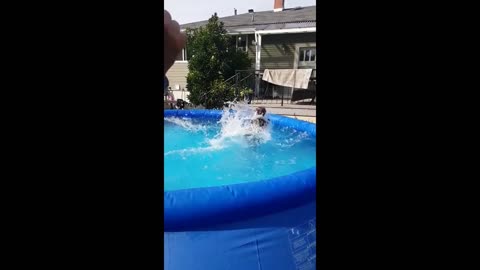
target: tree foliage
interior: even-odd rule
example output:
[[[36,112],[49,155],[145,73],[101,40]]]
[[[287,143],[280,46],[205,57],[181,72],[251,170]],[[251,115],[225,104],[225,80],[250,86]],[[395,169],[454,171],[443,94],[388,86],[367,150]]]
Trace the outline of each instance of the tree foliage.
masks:
[[[190,93],[188,99],[195,105],[202,105],[209,109],[222,107],[225,101],[233,100],[234,94],[233,87],[229,84],[224,83],[225,80],[235,75],[235,70],[240,70],[247,69],[251,66],[251,62],[246,52],[237,50],[234,37],[227,34],[222,22],[220,22],[218,17],[215,13],[209,20],[206,26],[195,29],[187,29],[187,52],[189,56],[188,65],[189,72],[187,76],[187,87]]]

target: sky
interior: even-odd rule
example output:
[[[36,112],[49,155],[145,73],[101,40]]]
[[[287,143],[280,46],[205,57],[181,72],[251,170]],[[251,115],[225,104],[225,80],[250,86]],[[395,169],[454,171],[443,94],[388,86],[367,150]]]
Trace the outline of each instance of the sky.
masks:
[[[231,16],[234,15],[234,8],[236,8],[238,14],[248,13],[248,9],[254,9],[254,11],[264,11],[273,10],[274,0],[164,0],[164,7],[171,15],[174,20],[178,21],[180,25],[182,24],[207,20],[216,12],[219,17]],[[291,8],[301,6],[311,6],[316,5],[316,0],[285,0],[285,8]]]

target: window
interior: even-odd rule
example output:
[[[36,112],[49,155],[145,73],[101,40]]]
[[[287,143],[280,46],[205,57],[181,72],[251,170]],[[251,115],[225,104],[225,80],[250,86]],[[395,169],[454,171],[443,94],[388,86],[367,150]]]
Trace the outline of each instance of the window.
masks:
[[[237,50],[241,50],[247,52],[248,48],[247,43],[248,45],[248,36],[246,35],[240,35],[236,37],[236,44]]]
[[[299,53],[299,60],[300,62],[315,63],[316,59],[316,48],[314,47],[306,48],[305,46],[304,48],[300,48]]]
[[[186,61],[188,60],[187,56],[187,52],[185,48],[183,49],[182,49],[181,53],[176,57],[175,61]]]

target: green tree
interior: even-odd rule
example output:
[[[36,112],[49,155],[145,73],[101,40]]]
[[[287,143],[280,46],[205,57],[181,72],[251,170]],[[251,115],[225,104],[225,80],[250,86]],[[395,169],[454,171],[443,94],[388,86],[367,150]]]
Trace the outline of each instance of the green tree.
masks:
[[[195,105],[202,105],[209,109],[222,107],[225,101],[233,100],[234,96],[234,88],[230,85],[223,82],[234,75],[236,70],[248,69],[251,65],[251,61],[246,52],[237,50],[234,37],[227,34],[223,22],[220,22],[218,17],[215,13],[208,21],[206,26],[195,29],[187,29],[187,51],[189,55],[187,82],[187,87],[190,93],[188,99]]]

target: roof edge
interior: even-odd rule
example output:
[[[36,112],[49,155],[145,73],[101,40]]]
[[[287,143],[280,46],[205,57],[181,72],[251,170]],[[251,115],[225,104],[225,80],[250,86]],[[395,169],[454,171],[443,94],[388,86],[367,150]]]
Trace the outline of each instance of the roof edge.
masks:
[[[255,14],[264,13],[269,13],[276,14],[291,10],[300,10],[297,8],[287,8],[280,12],[275,12],[272,10],[263,11],[255,12]],[[206,23],[208,22],[208,18],[207,20],[192,22],[180,25],[181,28],[184,28],[183,27],[191,24]],[[219,19],[225,19],[239,16],[243,15],[247,15],[250,13],[241,13],[243,14],[232,15],[223,17],[219,17]],[[301,9],[308,8],[316,7],[316,5],[311,5],[313,6],[309,6],[301,7]],[[297,21],[300,22],[304,22],[302,21]],[[281,23],[283,22],[278,22]]]

